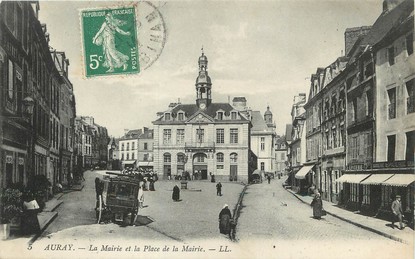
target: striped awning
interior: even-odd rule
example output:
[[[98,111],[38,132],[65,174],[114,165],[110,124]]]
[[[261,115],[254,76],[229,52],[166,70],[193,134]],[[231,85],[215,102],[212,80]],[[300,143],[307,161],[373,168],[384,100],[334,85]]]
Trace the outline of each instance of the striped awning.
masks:
[[[386,185],[395,186],[407,186],[415,181],[415,175],[413,174],[395,174],[390,178],[383,182],[382,184]]]
[[[383,183],[385,181],[393,176],[395,174],[373,174],[368,177],[368,178],[361,182],[361,184],[372,185],[379,185]]]
[[[295,178],[298,179],[305,179],[306,175],[309,173],[312,168],[313,168],[314,164],[312,165],[303,166],[295,175]]]
[[[345,183],[359,183],[365,179],[370,175],[368,174],[344,174],[346,175],[342,175],[338,180],[337,178],[336,182]]]

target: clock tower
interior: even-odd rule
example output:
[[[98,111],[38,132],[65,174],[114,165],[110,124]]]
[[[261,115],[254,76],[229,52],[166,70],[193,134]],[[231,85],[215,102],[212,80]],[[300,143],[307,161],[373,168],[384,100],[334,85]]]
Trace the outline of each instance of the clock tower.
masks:
[[[212,85],[210,77],[208,76],[207,67],[208,61],[206,56],[204,55],[203,48],[202,49],[202,54],[199,58],[198,62],[199,68],[199,74],[196,80],[196,92],[197,96],[196,103],[199,108],[203,110],[207,108],[211,103],[211,85]]]

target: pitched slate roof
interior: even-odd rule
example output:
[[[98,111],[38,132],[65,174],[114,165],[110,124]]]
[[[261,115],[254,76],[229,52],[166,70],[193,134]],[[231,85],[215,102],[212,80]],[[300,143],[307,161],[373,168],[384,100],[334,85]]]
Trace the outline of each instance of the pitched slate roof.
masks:
[[[400,4],[393,9],[380,15],[373,25],[370,31],[362,41],[361,45],[373,45],[377,43],[384,38],[384,37],[393,27],[396,23],[400,23],[404,19],[409,16],[414,9],[414,0],[406,0]]]
[[[225,112],[225,116],[229,116],[230,112],[235,110],[236,112],[235,108],[228,103],[212,103],[202,112],[213,118],[217,117],[216,116],[217,111],[221,110]],[[179,104],[169,111],[171,112],[173,117],[175,117],[179,111],[183,111],[185,114],[186,118],[189,118],[200,110],[196,104]],[[245,117],[241,116],[241,117],[242,118],[237,121],[248,121]],[[162,122],[162,117],[164,116],[162,116],[155,121],[153,122]],[[169,121],[165,123],[171,123],[171,121]]]
[[[286,134],[285,132],[286,140],[288,141],[292,141],[292,125],[290,124],[286,124]]]
[[[260,111],[252,111],[251,114],[251,120],[252,126],[251,131],[253,132],[255,131],[260,132],[264,132],[269,131],[269,129],[262,116]]]

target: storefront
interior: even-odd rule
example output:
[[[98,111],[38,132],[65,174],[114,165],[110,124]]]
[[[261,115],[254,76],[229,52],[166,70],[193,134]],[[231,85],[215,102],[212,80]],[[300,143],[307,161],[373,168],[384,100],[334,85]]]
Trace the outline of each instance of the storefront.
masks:
[[[295,175],[296,181],[298,181],[298,192],[302,193],[306,193],[308,192],[308,188],[312,186],[313,184],[313,172],[312,170],[314,166],[314,164],[310,164],[312,165],[304,165]]]

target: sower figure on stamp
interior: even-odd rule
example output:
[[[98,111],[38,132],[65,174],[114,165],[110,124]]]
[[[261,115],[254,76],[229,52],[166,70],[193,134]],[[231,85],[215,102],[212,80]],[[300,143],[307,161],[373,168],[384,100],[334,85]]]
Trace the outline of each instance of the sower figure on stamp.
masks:
[[[401,196],[397,194],[395,199],[392,203],[391,208],[394,215],[393,214],[392,224],[392,228],[396,227],[395,226],[395,222],[398,221],[399,221],[400,226],[400,230],[404,229],[403,228],[403,224],[402,220],[403,214],[401,202]]]
[[[93,43],[99,46],[102,45],[105,60],[103,64],[104,67],[108,67],[109,69],[106,73],[114,72],[114,69],[122,67],[124,72],[127,68],[127,62],[130,58],[128,56],[120,52],[116,49],[115,40],[115,36],[116,32],[128,36],[132,33],[121,30],[119,27],[127,23],[126,22],[115,18],[109,13],[105,15],[105,20],[100,29],[97,33],[93,38]]]

